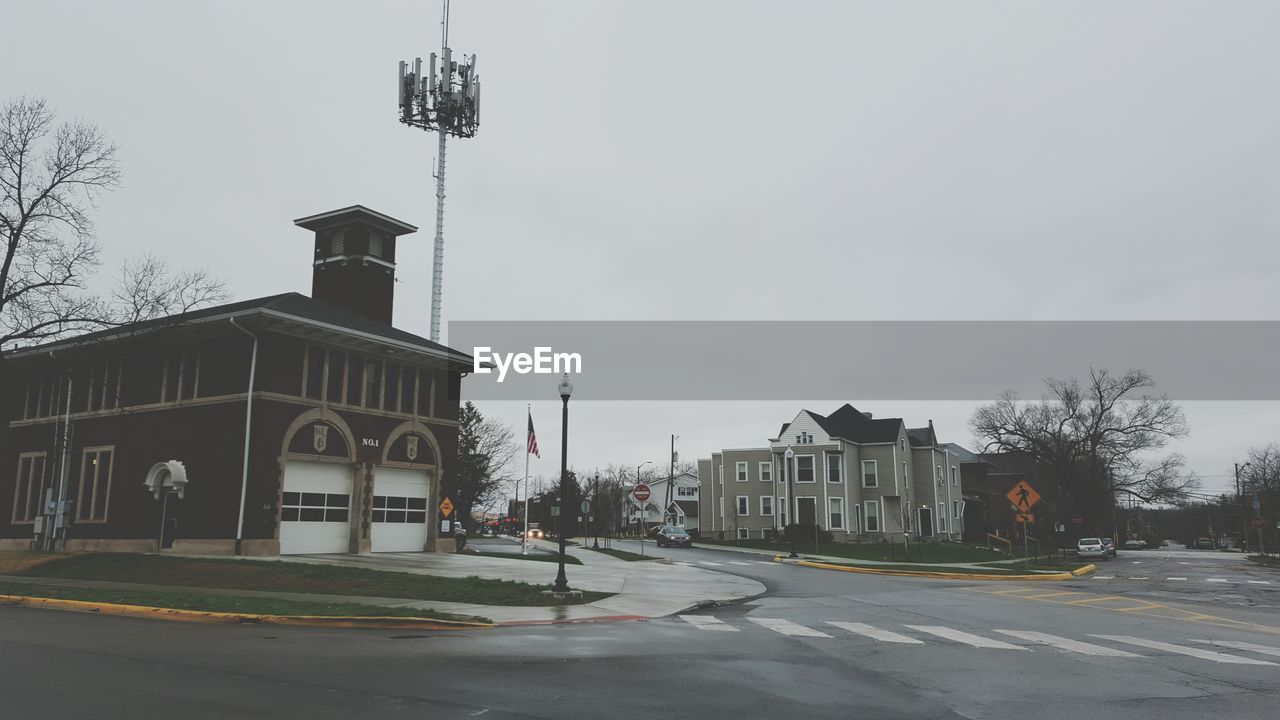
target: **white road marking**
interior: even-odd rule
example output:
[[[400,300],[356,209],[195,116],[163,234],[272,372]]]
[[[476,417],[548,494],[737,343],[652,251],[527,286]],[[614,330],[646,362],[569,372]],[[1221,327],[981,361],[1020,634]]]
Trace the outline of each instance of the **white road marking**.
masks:
[[[720,566],[724,564],[724,563],[714,561],[700,560],[702,561],[697,561],[699,564],[711,566]]]
[[[908,628],[979,648],[1014,650],[1027,650],[1027,648],[983,637],[941,626],[904,625]]]
[[[1216,583],[1227,583],[1228,581],[1227,579],[1219,578],[1207,578],[1206,581]]]
[[[1261,584],[1265,585],[1270,584],[1270,581],[1262,580],[1248,580],[1247,582],[1250,584]]]
[[[923,641],[889,631],[879,629],[863,623],[856,623],[828,621],[829,624],[854,633],[866,636],[878,641],[908,644],[924,644]]]
[[[1185,581],[1188,579],[1185,577],[1167,577],[1166,580],[1169,581]]]
[[[748,566],[753,564],[749,562],[735,561],[727,561],[729,564],[741,566]]]
[[[1125,651],[1038,632],[995,629],[995,632],[1081,654],[1095,656],[1122,657],[1140,657],[1142,656]]]
[[[775,632],[790,636],[813,637],[831,638],[832,636],[817,630],[802,626],[787,620],[778,618],[760,618],[748,617],[750,621]]]
[[[1230,655],[1196,648],[1191,648],[1178,645],[1128,636],[1122,636],[1091,634],[1091,636],[1099,638],[1177,654],[1180,654],[1220,663],[1233,664],[1262,665],[1273,666],[1277,663]]]
[[[684,615],[679,615],[680,619],[700,630],[718,631],[727,632],[737,632],[740,630],[712,616]]]
[[[1134,564],[1141,564],[1141,561],[1131,561],[1133,565]]]
[[[1095,580],[1106,580],[1115,579],[1115,575],[1105,576],[1096,575],[1092,577]]]
[[[1280,657],[1280,648],[1272,647],[1248,642],[1238,641],[1205,640],[1201,639],[1194,639],[1189,641],[1191,642],[1228,647],[1235,649],[1248,651],[1276,657]]]

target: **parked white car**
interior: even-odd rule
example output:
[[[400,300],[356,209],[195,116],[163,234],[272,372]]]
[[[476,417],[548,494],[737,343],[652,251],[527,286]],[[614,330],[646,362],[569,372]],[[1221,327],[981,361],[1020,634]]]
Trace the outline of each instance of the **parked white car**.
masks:
[[[1105,560],[1109,559],[1109,551],[1107,547],[1100,538],[1083,538],[1078,541],[1077,548],[1077,556],[1082,559],[1089,558],[1099,558]]]

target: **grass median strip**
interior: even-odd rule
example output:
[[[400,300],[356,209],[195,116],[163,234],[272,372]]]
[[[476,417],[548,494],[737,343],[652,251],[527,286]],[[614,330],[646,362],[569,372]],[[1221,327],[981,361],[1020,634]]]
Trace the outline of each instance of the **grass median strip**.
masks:
[[[608,548],[597,548],[593,550],[625,561],[644,561],[655,560],[659,558],[652,555],[643,555],[623,550]]]
[[[284,561],[229,560],[129,554],[91,553],[62,557],[13,574],[35,577],[123,582],[181,587],[268,591],[393,598],[505,606],[545,606],[565,603],[543,596],[540,592],[551,587],[511,581],[473,577],[458,578]],[[586,603],[609,597],[610,593],[584,591],[572,604]]]
[[[7,595],[74,600],[80,601],[237,614],[298,616],[367,617],[411,617],[455,621],[490,622],[485,618],[457,615],[425,609],[386,607],[362,604],[229,596],[179,590],[167,591],[53,586],[0,582],[0,595]]]

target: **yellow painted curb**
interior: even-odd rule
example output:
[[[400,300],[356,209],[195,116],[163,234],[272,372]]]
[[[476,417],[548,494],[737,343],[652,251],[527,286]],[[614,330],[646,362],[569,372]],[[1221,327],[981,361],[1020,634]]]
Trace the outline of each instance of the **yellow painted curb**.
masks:
[[[801,566],[832,570],[869,574],[940,579],[987,580],[1015,580],[1019,581],[1036,580],[1067,580],[1077,577],[1069,572],[1038,574],[1006,575],[996,575],[904,570],[838,565],[801,560],[794,563]],[[781,561],[782,556],[776,556],[774,561]]]
[[[1089,564],[1071,571],[1071,575],[1078,577],[1095,572],[1097,568],[1094,564]]]
[[[14,595],[0,595],[0,604],[5,604],[37,608],[197,623],[251,624],[255,623],[337,628],[369,628],[439,630],[493,628],[494,624],[421,618],[377,616],[360,617],[326,616],[291,616],[185,610],[179,609]]]

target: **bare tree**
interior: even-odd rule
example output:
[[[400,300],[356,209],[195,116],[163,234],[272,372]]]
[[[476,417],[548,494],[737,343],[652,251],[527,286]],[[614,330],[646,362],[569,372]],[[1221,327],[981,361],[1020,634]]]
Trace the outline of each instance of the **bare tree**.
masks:
[[[1265,446],[1250,448],[1247,455],[1248,466],[1242,472],[1242,482],[1248,489],[1259,492],[1273,493],[1280,492],[1280,443],[1272,443]]]
[[[460,408],[458,446],[455,477],[456,483],[452,500],[457,510],[456,517],[470,525],[473,509],[486,507],[491,499],[511,483],[514,477],[515,457],[520,446],[515,442],[512,428],[495,419],[485,417],[469,400]]]
[[[1104,369],[1090,371],[1087,385],[1075,380],[1046,379],[1047,392],[1039,402],[1024,401],[1012,392],[1003,394],[995,403],[977,408],[969,424],[985,452],[1009,452],[1027,457],[1056,479],[1061,496],[1080,503],[1105,497],[1112,508],[1117,494],[1131,496],[1145,502],[1170,502],[1180,500],[1199,486],[1199,478],[1183,471],[1183,458],[1176,454],[1152,461],[1148,455],[1189,432],[1181,408],[1166,396],[1151,394],[1155,381],[1143,370],[1131,370],[1116,376]]]
[[[124,268],[121,285],[107,301],[87,291],[86,283],[100,265],[100,253],[90,213],[101,194],[119,185],[121,176],[116,147],[97,126],[81,121],[56,123],[55,114],[43,100],[23,97],[0,104],[0,236],[5,246],[0,268],[0,434],[7,428],[9,383],[4,351],[96,329],[185,312],[226,298],[225,284],[210,279],[204,271],[191,271],[170,278],[164,262],[148,257]]]

